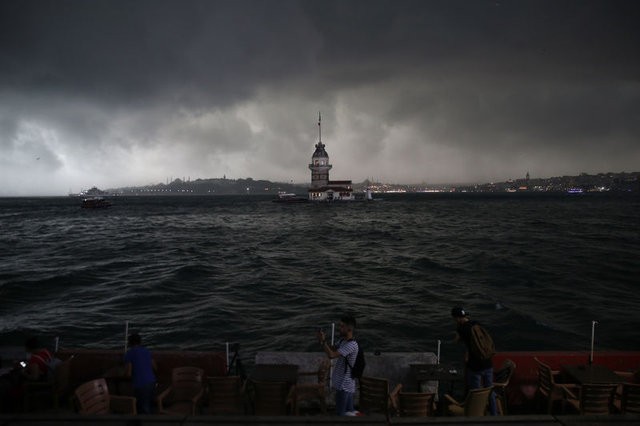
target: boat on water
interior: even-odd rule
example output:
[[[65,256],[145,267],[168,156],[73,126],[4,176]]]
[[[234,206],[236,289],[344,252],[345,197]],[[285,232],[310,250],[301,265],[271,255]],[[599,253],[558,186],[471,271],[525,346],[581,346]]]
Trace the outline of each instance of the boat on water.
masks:
[[[88,208],[92,209],[101,208],[107,208],[112,206],[111,202],[103,197],[90,197],[82,199],[81,208]]]
[[[278,203],[305,203],[309,201],[308,198],[302,197],[294,193],[278,192],[277,197],[271,201]]]
[[[87,190],[82,190],[78,193],[73,193],[70,191],[68,195],[71,197],[84,197],[82,198],[91,197],[100,197],[112,195],[110,192],[101,190],[95,186]]]

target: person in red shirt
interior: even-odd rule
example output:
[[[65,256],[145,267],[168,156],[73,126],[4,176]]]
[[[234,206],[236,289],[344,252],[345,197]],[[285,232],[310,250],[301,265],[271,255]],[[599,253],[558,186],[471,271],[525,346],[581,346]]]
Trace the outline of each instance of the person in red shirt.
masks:
[[[48,365],[52,358],[51,353],[45,348],[40,345],[39,340],[35,337],[30,337],[25,343],[25,349],[30,355],[26,366],[23,370],[23,374],[28,381],[40,381],[45,380],[49,369]]]

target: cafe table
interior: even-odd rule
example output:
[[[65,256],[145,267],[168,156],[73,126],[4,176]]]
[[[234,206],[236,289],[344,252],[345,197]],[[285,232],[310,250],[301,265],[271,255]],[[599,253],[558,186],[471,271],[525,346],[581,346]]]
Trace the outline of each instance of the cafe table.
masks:
[[[566,381],[568,382],[580,384],[619,384],[625,382],[624,378],[616,374],[604,365],[596,364],[589,365],[561,365],[561,372]]]
[[[424,382],[433,381],[448,383],[449,393],[452,394],[456,383],[464,381],[463,371],[458,370],[455,366],[442,364],[410,364],[410,376],[415,388],[419,391],[421,389]]]
[[[296,384],[298,376],[298,365],[292,364],[256,364],[249,376],[252,381],[265,382],[285,382],[290,386]]]

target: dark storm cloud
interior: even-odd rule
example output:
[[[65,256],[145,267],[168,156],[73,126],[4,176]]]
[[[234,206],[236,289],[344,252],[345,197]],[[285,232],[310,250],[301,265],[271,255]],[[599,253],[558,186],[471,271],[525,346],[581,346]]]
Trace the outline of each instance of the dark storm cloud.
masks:
[[[631,1],[221,1],[9,0],[0,3],[0,144],[5,152],[2,174],[17,174],[34,157],[62,182],[87,179],[80,171],[93,169],[99,160],[124,162],[117,184],[136,184],[130,180],[156,181],[159,176],[199,174],[202,178],[228,174],[276,179],[308,180],[306,165],[316,137],[315,114],[323,110],[326,140],[336,176],[357,180],[367,177],[398,181],[487,181],[519,176],[529,169],[541,176],[634,169],[640,159],[638,138],[640,118],[640,3]],[[105,173],[102,185],[116,185],[116,177]],[[156,161],[138,162],[145,154]]]
[[[253,88],[263,80],[277,79],[308,67],[309,37],[295,7],[293,2],[278,2],[276,7],[269,2],[223,1],[55,1],[5,2],[2,7],[3,81],[12,87],[43,92],[61,92],[122,102],[138,103],[171,97],[174,102],[197,103],[204,98],[220,105],[251,94]]]

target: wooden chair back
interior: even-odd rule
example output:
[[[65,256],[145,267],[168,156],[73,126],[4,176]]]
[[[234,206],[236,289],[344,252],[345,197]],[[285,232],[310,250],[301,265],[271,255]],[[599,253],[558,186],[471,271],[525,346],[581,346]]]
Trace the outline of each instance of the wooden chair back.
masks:
[[[80,385],[74,392],[79,413],[84,414],[108,414],[110,411],[110,397],[107,385],[105,379],[97,379]]]
[[[363,376],[359,379],[360,387],[360,397],[359,402],[360,410],[368,414],[371,413],[382,413],[389,417],[390,396],[388,380],[380,378],[376,378]]]
[[[623,383],[621,403],[621,412],[625,414],[627,413],[634,414],[640,414],[640,384]]]
[[[434,403],[435,393],[430,393],[399,392],[398,397],[398,414],[402,417],[425,417],[434,415]]]
[[[244,396],[244,388],[242,380],[240,376],[216,376],[206,378],[209,392],[209,414],[244,414],[244,406],[243,402]]]
[[[289,402],[289,385],[285,382],[252,381],[253,395],[253,402],[254,414],[260,416],[271,416],[286,415]]]

